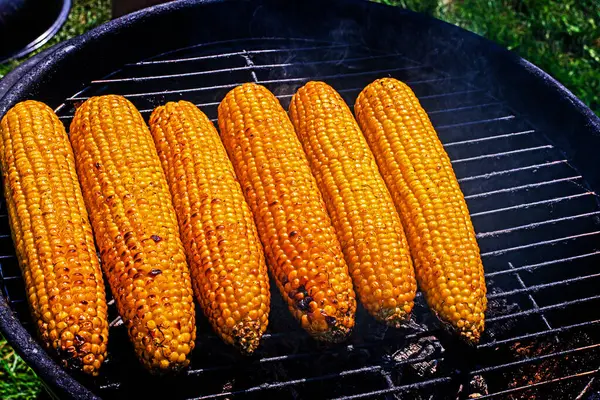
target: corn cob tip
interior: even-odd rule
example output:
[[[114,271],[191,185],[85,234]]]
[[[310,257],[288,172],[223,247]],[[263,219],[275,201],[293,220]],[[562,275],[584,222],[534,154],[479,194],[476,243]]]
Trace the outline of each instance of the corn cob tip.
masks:
[[[263,334],[266,329],[266,325],[263,326],[260,321],[243,321],[234,326],[231,332],[233,339],[233,345],[240,350],[241,353],[245,355],[251,355],[258,347]]]
[[[329,330],[312,333],[312,337],[320,341],[332,343],[340,343],[344,341],[349,337],[352,332],[353,328],[348,326],[349,325],[349,321],[342,323],[337,323],[334,325],[330,325]]]
[[[411,304],[407,304],[406,308],[410,308],[409,312],[403,308],[397,307],[393,309],[382,309],[380,312],[373,315],[377,320],[384,323],[389,326],[393,328],[399,328],[405,325],[410,320],[411,312],[414,303],[411,302]]]
[[[480,340],[482,332],[484,331],[484,327],[483,316],[481,318],[481,322],[474,326],[463,326],[462,328],[458,328],[455,323],[451,322],[447,322],[440,316],[435,313],[445,331],[451,334],[455,334],[465,343],[470,346],[474,346],[478,344]]]

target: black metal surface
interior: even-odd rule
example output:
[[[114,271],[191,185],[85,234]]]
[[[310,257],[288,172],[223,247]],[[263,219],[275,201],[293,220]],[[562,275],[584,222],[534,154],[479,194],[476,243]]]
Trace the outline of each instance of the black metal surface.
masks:
[[[600,355],[600,240],[598,173],[587,156],[598,149],[598,119],[542,72],[475,36],[432,19],[371,4],[338,1],[291,3],[236,1],[170,4],[115,21],[45,57],[9,89],[0,101],[0,116],[13,103],[29,96],[51,103],[67,126],[77,103],[94,94],[119,93],[131,99],[147,118],[153,107],[168,100],[188,99],[215,119],[217,104],[231,87],[247,81],[260,82],[277,94],[285,108],[293,92],[309,79],[322,79],[336,87],[351,106],[360,89],[376,78],[390,75],[406,81],[420,98],[450,156],[468,203],[482,252],[489,294],[486,331],[478,348],[468,349],[444,333],[418,294],[412,326],[403,330],[386,329],[359,310],[356,330],[348,342],[335,347],[316,343],[306,336],[287,313],[278,293],[274,293],[269,330],[254,358],[243,358],[218,340],[200,315],[198,340],[190,371],[177,378],[150,378],[138,365],[112,304],[109,358],[99,379],[78,378],[87,388],[106,398],[269,398],[431,398],[467,398],[478,393],[485,398],[588,398],[596,390]],[[0,216],[0,285],[4,296],[28,332],[32,329],[5,216]],[[21,343],[25,336],[12,334],[8,339],[38,371],[53,376],[43,352],[34,358]],[[21,331],[0,300],[0,328]],[[176,21],[183,28],[174,33],[160,28]]]
[[[0,43],[0,64],[10,59],[24,56],[37,49],[55,35],[66,20],[71,6],[71,0],[0,0],[0,38],[4,39]]]

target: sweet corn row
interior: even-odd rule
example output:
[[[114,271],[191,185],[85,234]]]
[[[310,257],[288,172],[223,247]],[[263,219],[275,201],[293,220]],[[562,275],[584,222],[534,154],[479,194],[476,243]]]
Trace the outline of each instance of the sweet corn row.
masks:
[[[270,299],[267,269],[253,218],[224,147],[215,128],[206,115],[190,102],[181,101],[156,108],[150,118],[150,127],[170,188],[191,273],[195,294],[213,328],[225,342],[235,345],[246,353],[251,353],[258,347],[260,339],[267,327]]]
[[[374,158],[348,106],[335,90],[323,82],[309,82],[294,95],[291,102],[289,112],[297,134],[304,148],[338,237],[361,303],[377,319],[395,327],[407,320],[413,307],[416,288],[413,265],[400,219],[388,190],[379,172]]]
[[[24,279],[29,305],[41,339],[46,348],[57,355],[64,367],[96,375],[106,355],[108,335],[107,309],[103,280],[93,241],[92,231],[77,178],[73,153],[63,125],[49,107],[36,101],[26,101],[16,105],[2,119],[1,126],[0,159],[10,224],[17,255]]]
[[[428,117],[413,92],[402,82],[385,77],[370,84],[360,94],[355,105],[355,113],[401,216],[413,257],[418,281],[432,310],[447,324],[469,342],[477,342],[484,328],[484,314],[487,302],[483,268],[474,231],[464,197],[455,176],[449,159]]]
[[[195,317],[191,282],[175,214],[166,180],[151,135],[140,114],[130,102],[121,96],[91,97],[78,108],[71,125],[70,136],[74,151],[77,169],[102,261],[102,265],[111,287],[119,312],[123,319],[139,359],[152,372],[174,371],[189,365],[188,355],[194,347],[195,331]]]
[[[346,338],[354,325],[354,315],[356,307],[355,295],[342,252],[306,158],[289,119],[276,98],[264,87],[254,84],[244,84],[229,92],[219,106],[219,124],[221,136],[233,164],[244,193],[255,218],[259,234],[265,248],[267,260],[279,288],[293,314],[307,331],[318,339],[337,342]]]

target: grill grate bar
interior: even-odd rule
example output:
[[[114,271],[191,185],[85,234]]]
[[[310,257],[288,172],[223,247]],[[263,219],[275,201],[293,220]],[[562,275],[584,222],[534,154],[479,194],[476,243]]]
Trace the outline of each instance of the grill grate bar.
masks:
[[[531,309],[510,314],[495,316],[497,317],[491,317],[486,319],[486,322],[495,322],[508,319],[515,319],[522,316],[532,315],[544,312],[546,311],[559,309],[568,307],[569,306],[595,300],[600,299],[600,295],[595,295],[593,296],[587,297],[569,301],[562,302],[557,304],[541,307],[537,309]]]
[[[558,357],[571,354],[578,352],[591,350],[600,347],[600,343],[596,343],[596,344],[580,347],[573,349],[566,350],[538,356],[526,358],[516,361],[493,366],[483,368],[475,370],[470,372],[471,375],[476,375],[489,372],[496,371],[500,369],[505,369],[505,368],[528,364],[550,358]]]
[[[582,328],[590,326],[600,324],[600,319],[596,320],[588,321],[581,323],[574,324],[561,327],[548,329],[543,331],[517,336],[511,338],[493,341],[477,345],[478,348],[487,348],[496,346],[500,345],[528,339],[536,338],[547,335],[561,333],[573,329]]]
[[[594,211],[596,212],[591,212],[565,217],[553,219],[527,224],[517,226],[510,228],[495,231],[485,232],[479,233],[476,235],[478,239],[489,237],[494,237],[499,236],[503,234],[510,233],[521,230],[531,229],[539,227],[544,225],[557,223],[559,222],[568,221],[591,216],[599,215],[600,211]]]
[[[302,359],[318,356],[333,355],[341,353],[339,350],[326,350],[324,351],[289,354],[281,356],[260,358],[251,364],[260,365],[269,363]],[[213,367],[185,371],[187,375],[199,375],[208,372],[231,369],[236,366],[232,364]],[[423,357],[416,358],[395,362],[394,365],[399,366],[412,363],[419,362],[429,361],[432,357],[436,355],[435,352]],[[373,342],[356,345],[351,345],[347,346],[347,351],[367,349],[378,345],[381,343]],[[424,332],[406,335],[404,336],[404,340],[414,339],[425,334],[431,334],[430,330],[429,332]]]
[[[535,383],[521,386],[497,392],[491,394],[483,395],[476,398],[478,399],[486,399],[517,392],[545,385],[559,382],[574,379],[597,374],[599,370],[591,370],[589,371],[552,379],[545,381]]]
[[[600,231],[596,231],[592,232],[584,233],[582,234],[572,235],[560,238],[543,241],[532,243],[530,244],[517,246],[499,250],[481,253],[481,257],[495,256],[509,252],[514,251],[535,247],[546,245],[583,237],[591,236],[595,235],[600,234]]]
[[[482,90],[465,90],[463,91],[451,92],[419,97],[421,99],[443,97],[484,91]],[[207,102],[205,103],[197,103],[196,106],[202,109],[204,107],[218,106],[221,102]],[[355,88],[343,89],[337,90],[340,93],[359,92],[364,88],[360,87]],[[71,119],[75,116],[72,113],[67,115],[60,115],[58,119],[65,120]],[[276,97],[280,99],[285,98],[290,98],[294,95],[292,94],[285,94],[279,95]],[[154,109],[141,109],[138,111],[142,114],[151,113]],[[84,101],[88,98],[73,97],[66,100]],[[65,107],[65,102],[55,109],[56,112]],[[518,132],[514,134],[524,134],[530,132],[526,131],[524,132]],[[451,146],[455,144],[450,143],[443,146]],[[256,80],[255,83],[261,83],[260,81]],[[456,142],[456,144],[463,144],[460,142]],[[476,142],[481,139],[475,139]],[[495,137],[491,137],[493,140]],[[486,140],[485,138],[480,140]],[[126,97],[130,95],[125,95]]]
[[[539,146],[521,149],[495,153],[482,155],[466,158],[454,160],[450,161],[454,164],[479,160],[491,158],[496,158],[515,154],[528,152],[547,149],[551,149],[554,147],[551,145],[542,145],[544,146]]]
[[[518,172],[547,167],[563,164],[567,163],[567,160],[557,160],[559,161],[554,161],[538,164],[522,167],[505,170],[497,171],[489,173],[478,175],[471,176],[458,179],[458,182],[463,182],[476,180],[481,179],[486,179],[490,178],[494,176],[499,176],[513,173],[514,172]]]
[[[176,74],[152,75],[139,77],[93,80],[90,84],[122,83],[127,82],[140,82],[154,80],[194,76],[215,74],[218,73],[256,69],[267,69],[291,67],[327,64],[340,64],[340,60],[319,60],[308,62],[291,62],[287,63],[265,64],[237,67],[198,71]],[[400,55],[390,54],[367,56],[343,59],[343,62],[349,62],[369,60],[373,59],[392,58],[398,58]],[[241,57],[250,56],[251,51],[244,51],[238,53]],[[419,67],[407,67],[410,69]],[[491,104],[502,104],[498,102]]]
[[[491,122],[511,120],[516,118],[515,115],[510,115],[493,118],[483,119],[475,121],[465,122],[460,123],[452,124],[439,125],[435,127],[436,130],[440,130],[468,126],[478,124],[482,124]]]
[[[515,192],[520,190],[533,188],[564,182],[572,181],[577,180],[582,178],[581,174],[569,177],[556,179],[535,183],[517,186],[501,189],[475,194],[465,196],[465,199],[471,199],[476,198],[487,197],[495,194],[511,192]]]
[[[219,53],[210,55],[193,57],[188,57],[176,59],[159,60],[151,61],[143,61],[135,63],[125,64],[127,66],[138,66],[162,64],[169,64],[212,59],[225,58],[233,56],[245,54],[245,51],[236,51],[238,52]],[[358,47],[345,44],[339,44],[341,45],[325,46],[315,46],[295,48],[294,51],[304,51],[321,50],[341,48]],[[255,54],[259,54],[283,52],[289,52],[289,48],[280,48],[278,49],[263,49],[251,50],[247,53]],[[399,54],[397,56],[402,57]]]
[[[572,261],[593,256],[600,255],[600,251],[596,251],[594,252],[588,253],[576,256],[563,258],[555,260],[548,261],[540,263],[527,265],[519,267],[514,268],[514,270],[509,269],[500,271],[491,272],[484,275],[487,277],[491,277],[511,273],[515,271],[520,271],[525,270],[530,271],[544,266],[557,264],[559,263]]]
[[[523,131],[497,135],[474,139],[460,141],[445,143],[443,147],[450,147],[460,145],[471,144],[476,143],[493,140],[501,139],[534,133],[536,130],[527,130]],[[430,115],[434,112],[429,112]]]
[[[218,398],[242,394],[246,394],[265,390],[276,389],[310,382],[326,380],[346,376],[380,371],[382,367],[378,365],[376,366],[370,366],[357,369],[339,372],[339,373],[323,375],[316,377],[303,378],[281,382],[267,383],[241,390],[214,394],[187,399],[190,400],[201,400]]]
[[[262,80],[258,82],[261,84],[271,84],[280,83],[299,82],[303,82],[318,79],[320,80],[353,77],[372,75],[380,76],[382,74],[386,74],[394,72],[425,68],[421,65],[415,65],[417,66],[400,67],[385,69],[364,71],[358,72],[336,74],[313,77],[304,77],[286,78],[270,80]],[[439,81],[449,79],[444,77],[445,78],[438,78],[426,80],[408,81],[405,83],[410,84]]]
[[[419,96],[419,99],[428,99],[444,97],[458,95],[465,94],[469,94],[481,92],[485,92],[487,90],[483,89],[466,89],[468,90],[463,90],[445,93],[437,94],[433,94],[429,95]],[[351,89],[354,90],[362,90],[362,88],[358,88],[356,89]]]
[[[581,197],[592,195],[596,195],[595,192],[585,192],[573,195],[560,197],[528,203],[521,204],[513,206],[490,210],[481,212],[473,213],[471,215],[472,218],[485,215],[520,209],[524,209],[532,207],[538,205],[549,204],[553,204]]]
[[[505,104],[504,102],[496,101],[494,102],[484,103],[475,105],[463,106],[437,110],[427,112],[428,115],[440,114],[448,112],[452,112],[469,110],[486,107]]]
[[[256,83],[265,84],[291,82],[302,82],[317,79],[322,80],[340,78],[351,76],[376,75],[400,71],[422,68],[422,66],[412,66],[410,67],[406,67],[367,71],[332,75],[315,77],[288,78],[276,80],[267,80],[259,81]],[[140,93],[121,94],[126,98],[147,97],[147,96],[173,94],[207,91],[209,90],[233,88],[244,83],[245,82],[238,82],[229,84],[188,88],[173,90],[168,90]],[[448,80],[448,78],[437,78],[436,79],[408,82],[405,83],[409,84],[422,83]],[[72,102],[89,100],[89,96],[82,96],[80,97],[72,97],[65,99]]]
[[[226,84],[220,85],[208,86],[193,88],[173,90],[169,90],[157,92],[136,93],[126,94],[122,94],[123,97],[130,98],[136,98],[149,96],[156,95],[161,95],[177,93],[181,93],[196,92],[213,90],[218,89],[224,89],[233,88],[244,83],[245,82],[240,82],[236,83]],[[68,101],[75,102],[88,100],[90,97],[71,97],[65,100]]]
[[[518,272],[514,272],[514,267],[512,263],[508,261],[509,268],[513,271],[516,278],[523,291],[527,292],[527,296],[530,301],[532,305],[534,310],[539,310],[540,308],[537,302],[533,297],[529,289]],[[540,312],[540,316],[542,320],[548,329],[554,329],[551,325],[544,314]]]
[[[424,381],[402,386],[396,386],[393,388],[379,390],[353,395],[338,397],[331,400],[351,400],[377,396],[394,393],[423,388],[429,386],[436,384],[440,384],[447,383],[452,381],[452,377],[444,377],[431,379]]]
[[[595,376],[591,378],[586,385],[578,395],[575,399],[576,400],[581,400],[583,397],[589,390],[591,388],[594,381],[596,377]],[[600,371],[600,369],[594,371],[596,372],[596,373]]]

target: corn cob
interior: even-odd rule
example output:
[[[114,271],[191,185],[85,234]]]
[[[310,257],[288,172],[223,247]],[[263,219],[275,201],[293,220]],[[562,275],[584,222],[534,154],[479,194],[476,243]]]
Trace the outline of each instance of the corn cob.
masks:
[[[18,259],[24,279],[29,306],[44,346],[57,356],[64,367],[96,375],[106,355],[108,334],[107,307],[103,279],[94,244],[91,228],[76,174],[73,153],[63,125],[47,105],[35,101],[24,101],[8,111],[1,123],[0,159],[9,218]]]
[[[110,95],[90,98],[78,108],[70,128],[70,135],[85,202],[90,215],[104,270],[110,284],[119,312],[123,319],[136,352],[142,364],[152,372],[175,371],[189,365],[188,355],[194,347],[195,331],[195,319],[192,288],[176,218],[165,177],[150,133],[139,113],[129,101],[120,96]]]
[[[388,190],[379,172],[372,154],[348,106],[335,90],[323,82],[309,82],[293,96],[289,111],[290,117],[305,151],[338,237],[358,295],[363,305],[375,318],[392,326],[397,327],[410,316],[416,292],[416,281],[407,243],[400,219]]]
[[[356,302],[351,280],[337,239],[304,153],[287,115],[275,97],[264,87],[254,84],[244,84],[229,92],[219,106],[219,125],[222,138],[241,184],[244,193],[255,218],[259,235],[265,248],[268,264],[292,314],[301,322],[302,327],[317,339],[336,342],[342,340],[350,333],[353,326]]]
[[[263,253],[251,212],[245,200],[239,183],[216,129],[204,113],[191,103],[181,101],[156,108],[150,118],[150,127],[163,168],[166,173],[179,223],[181,235],[190,267],[195,294],[213,328],[225,342],[235,345],[246,353],[252,353],[258,346],[261,337],[267,327],[270,299],[268,275]]]
[[[451,163],[427,115],[414,94],[407,85],[394,79],[384,78],[371,83],[360,94],[355,105],[356,117],[374,154],[381,172],[389,188],[405,228],[416,271],[417,280],[431,308],[448,327],[456,331],[467,341],[473,343],[478,341],[484,328],[484,314],[487,302],[483,268],[475,235],[465,200],[453,171]]]

